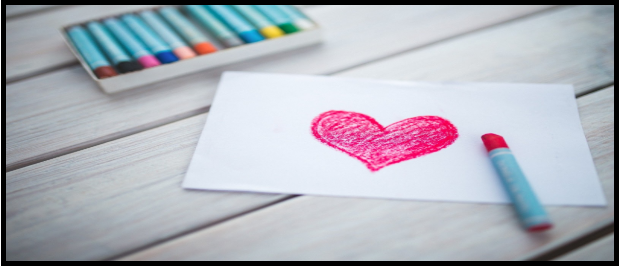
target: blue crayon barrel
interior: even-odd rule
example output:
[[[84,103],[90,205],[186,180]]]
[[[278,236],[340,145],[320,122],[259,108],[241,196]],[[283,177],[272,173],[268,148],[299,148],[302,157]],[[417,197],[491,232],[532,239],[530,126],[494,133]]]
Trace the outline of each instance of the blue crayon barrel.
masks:
[[[531,229],[534,227],[551,225],[550,220],[543,206],[541,205],[523,173],[510,149],[506,148],[497,148],[489,151],[489,156],[496,170],[500,176],[503,184],[522,222],[526,229]]]
[[[115,40],[104,26],[98,22],[94,21],[88,23],[87,27],[89,31],[102,49],[120,72],[123,73],[134,71],[142,69],[142,65],[133,59],[126,52],[119,43]]]
[[[86,30],[80,26],[74,26],[67,30],[67,33],[70,39],[84,60],[98,78],[103,78],[115,76],[117,75],[116,71],[111,67],[109,62],[101,52],[92,38]]]
[[[139,18],[135,15],[131,14],[127,14],[120,17],[123,21],[132,31],[150,50],[159,60],[163,64],[174,62],[179,60],[172,52],[170,47],[147,25]]]
[[[187,45],[182,39],[182,38],[175,33],[156,13],[150,10],[146,10],[139,13],[142,18],[163,40],[170,46],[177,57],[181,59],[186,59],[195,57],[196,53],[190,48]]]
[[[104,24],[123,45],[132,56],[136,59],[146,68],[153,67],[157,66],[161,64],[157,58],[151,54],[149,50],[142,43],[122,22],[114,18],[108,18],[103,21]]]
[[[205,54],[212,53],[218,50],[203,33],[175,8],[171,7],[162,7],[159,11],[162,16],[192,45],[195,51],[199,54]]]
[[[207,5],[207,8],[217,17],[233,30],[243,40],[248,43],[258,42],[264,40],[264,37],[251,24],[229,7],[224,5]]]
[[[223,44],[227,47],[232,47],[244,44],[244,42],[230,29],[203,6],[197,5],[187,5],[185,7],[190,14],[200,23],[207,29]]]
[[[231,5],[236,11],[244,17],[255,26],[257,27],[259,31],[264,37],[269,38],[276,38],[286,35],[279,27],[274,25],[275,24],[253,7],[249,5]]]

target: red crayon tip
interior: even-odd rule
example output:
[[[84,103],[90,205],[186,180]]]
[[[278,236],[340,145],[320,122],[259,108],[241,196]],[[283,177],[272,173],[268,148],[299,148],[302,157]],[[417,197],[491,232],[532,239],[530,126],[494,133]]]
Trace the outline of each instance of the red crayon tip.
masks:
[[[499,148],[509,148],[507,144],[502,136],[495,134],[490,133],[486,134],[481,137],[484,144],[488,152],[489,152],[494,149]]]
[[[545,224],[536,225],[531,227],[527,229],[527,231],[532,232],[538,232],[547,230],[551,228],[552,228],[552,224],[548,223],[543,223]]]
[[[118,75],[118,74],[112,67],[108,66],[103,66],[96,68],[94,71],[95,75],[100,79],[111,77]]]

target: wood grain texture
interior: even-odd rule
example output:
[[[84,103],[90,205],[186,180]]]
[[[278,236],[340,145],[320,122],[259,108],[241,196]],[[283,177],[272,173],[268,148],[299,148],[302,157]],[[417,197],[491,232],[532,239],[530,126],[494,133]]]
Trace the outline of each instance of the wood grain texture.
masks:
[[[59,7],[56,5],[6,5],[5,8],[5,19],[9,19],[18,16],[25,15],[37,12],[39,12],[51,9],[55,7]]]
[[[308,12],[325,28],[325,42],[321,45],[187,76],[113,95],[104,95],[79,66],[73,67],[12,84],[7,87],[7,155],[5,166],[10,170],[111,140],[173,121],[188,114],[192,115],[210,106],[220,74],[226,70],[237,70],[310,74],[323,74],[345,69],[405,50],[493,24],[537,11],[545,7],[441,7],[416,6],[406,7],[358,7],[321,6],[310,8]],[[372,13],[379,24],[366,27],[360,27]],[[403,29],[401,25],[413,25]],[[399,28],[399,31],[385,30]]]
[[[616,252],[615,245],[615,236],[613,233],[605,237],[568,254],[554,260],[558,261],[614,261]]]
[[[232,193],[221,195],[211,192],[184,191],[180,189],[180,183],[204,123],[204,114],[44,162],[8,173],[6,182],[7,230],[7,254],[10,259],[103,259],[147,246],[281,199],[286,196]],[[30,81],[20,82],[23,93],[16,89],[6,93],[17,94],[25,106],[7,101],[9,113],[7,119],[27,120],[50,112],[57,115],[37,119],[38,123],[23,124],[22,133],[26,135],[46,129],[48,133],[30,136],[26,142],[40,142],[28,148],[34,151],[49,144],[35,140],[41,138],[45,140],[50,131],[58,131],[57,140],[79,138],[79,134],[116,137],[135,128],[134,120],[151,123],[155,121],[148,113],[185,114],[184,105],[204,107],[204,102],[211,99],[212,90],[217,82],[214,78],[195,75],[190,85],[174,81],[163,83],[161,88],[140,89],[113,96],[105,96],[92,86],[83,86],[90,82],[80,68],[58,71],[64,75],[57,79],[50,74],[31,79],[44,88],[22,85]],[[299,58],[292,54],[275,59],[269,64],[261,60],[236,68],[260,71],[271,67],[274,72],[282,62]],[[584,22],[577,19],[567,25],[574,34],[579,34]],[[493,43],[505,38],[507,34],[500,33],[487,39]],[[421,211],[437,212],[436,208],[419,203]],[[496,215],[509,223],[514,219],[510,213]],[[454,68],[445,68],[446,78],[461,70]],[[528,72],[527,68],[506,68],[505,72]],[[373,211],[382,208],[386,203],[369,204]],[[505,208],[480,205],[481,210]],[[479,223],[487,218],[478,217],[477,221],[472,219],[471,223]],[[557,69],[545,69],[553,77]],[[447,227],[454,230],[462,228],[460,224]],[[93,107],[103,107],[94,112],[86,112]],[[227,241],[220,245],[230,248],[232,243]],[[73,132],[86,123],[83,131]],[[499,235],[498,230],[484,235]],[[218,72],[201,74],[219,76]],[[59,114],[73,114],[60,119]],[[557,46],[563,40],[559,39],[552,44]],[[409,213],[411,207],[400,207]],[[349,222],[337,227],[347,228]],[[390,67],[381,64],[381,70]],[[152,95],[152,89],[160,91]],[[71,87],[80,82],[82,86]],[[284,223],[290,219],[282,218]],[[72,88],[63,92],[65,87]]]
[[[182,237],[124,258],[123,260],[384,260],[504,260],[519,259],[522,255],[551,246],[575,235],[581,235],[603,222],[613,221],[615,206],[614,141],[614,91],[612,87],[584,97],[578,100],[583,125],[609,204],[604,208],[593,208],[553,206],[546,208],[555,224],[554,229],[545,233],[529,234],[522,229],[512,207],[507,205],[471,204],[326,197],[301,196],[197,232]]]
[[[412,44],[426,43],[429,38],[436,40],[496,23],[548,8],[548,6],[501,6],[467,7],[423,6],[388,7],[358,7],[328,6],[328,7],[310,7],[309,15],[328,28],[326,35],[330,37],[330,46],[345,46],[347,50],[352,50],[347,44],[355,43],[359,48],[359,55],[351,60],[356,61],[361,57],[372,58],[386,50],[390,51],[410,48]],[[141,8],[128,6],[93,7],[76,7],[65,10],[21,20],[10,21],[7,25],[7,66],[11,66],[6,73],[7,82],[61,66],[77,62],[62,40],[57,28],[68,23],[120,13]],[[339,49],[329,49],[335,56],[340,54]],[[370,26],[367,20],[371,15],[374,21]],[[402,38],[403,35],[416,38]],[[322,63],[326,65],[332,65],[328,62]],[[358,25],[369,25],[362,28]]]
[[[5,62],[7,67],[5,71],[5,80],[9,82],[73,63],[77,61],[64,42],[59,30],[61,26],[93,18],[97,18],[144,8],[149,6],[90,6],[68,7],[40,14],[13,19],[6,22],[6,57]]]
[[[243,207],[249,208],[280,199],[285,196],[259,195],[248,197],[243,194],[230,193],[222,196],[214,192],[183,191],[179,187],[199,134],[204,124],[204,114],[185,120],[8,173],[6,186],[7,202],[7,251],[11,259],[102,259],[144,246],[229,216],[234,212],[243,212]],[[613,105],[601,106],[598,98],[588,97],[580,98],[581,114],[584,121],[597,120],[601,113],[613,116]],[[503,206],[472,205],[463,211],[463,216],[476,209],[492,209],[498,218],[490,223],[504,220],[517,227],[508,208]],[[613,147],[613,130],[607,139],[594,139],[590,136],[597,131],[588,131],[590,145]],[[417,210],[440,213],[444,208],[429,208],[422,202],[412,207],[396,207],[404,211]],[[360,208],[367,204],[375,210],[379,210],[391,204],[364,200]],[[614,152],[593,150],[594,158],[609,158]],[[605,121],[584,124],[584,128],[597,124],[608,129],[613,129],[613,118],[610,124]],[[466,221],[472,224],[486,221],[483,215]],[[613,159],[607,166],[599,167],[606,171],[613,170]],[[119,205],[128,205],[127,209],[117,212]],[[215,213],[210,209],[225,206]],[[138,209],[140,213],[131,213],[132,208]],[[611,93],[607,102],[612,103],[613,97]],[[210,207],[209,211],[201,210],[204,206]],[[592,107],[608,108],[601,111]],[[501,229],[490,235],[501,234]],[[162,200],[156,201],[161,196],[167,196]],[[93,233],[105,233],[104,237]],[[455,230],[459,226],[449,226]],[[57,244],[70,244],[63,247]],[[189,203],[180,203],[189,199]],[[420,217],[416,221],[425,221]],[[146,190],[144,185],[150,183]]]
[[[206,117],[204,114],[155,129],[8,173],[5,182],[6,206],[6,250],[7,260],[90,260],[103,259],[129,251],[151,243],[161,241],[192,229],[198,228],[281,199],[283,195],[267,194],[191,191],[182,189],[180,184],[190,160]]]
[[[560,9],[530,17],[526,20],[515,21],[496,27],[470,34],[448,42],[443,42],[406,53],[373,64],[367,67],[359,67],[341,74],[352,77],[409,80],[472,82],[560,83],[573,84],[578,95],[592,88],[613,82],[615,71],[615,41],[613,37],[614,25],[614,6],[581,6]]]

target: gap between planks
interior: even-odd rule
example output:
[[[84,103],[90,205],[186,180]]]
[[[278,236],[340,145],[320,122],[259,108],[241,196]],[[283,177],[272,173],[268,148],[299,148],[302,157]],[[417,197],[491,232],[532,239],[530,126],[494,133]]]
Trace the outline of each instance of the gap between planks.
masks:
[[[476,29],[474,29],[449,37],[432,42],[419,46],[415,46],[411,48],[395,52],[384,57],[374,59],[364,62],[336,71],[328,73],[324,73],[323,75],[332,75],[366,65],[371,64],[376,61],[390,58],[413,51],[417,49],[427,47],[439,43],[455,39],[468,34],[515,21],[546,12],[556,9],[569,7],[567,6],[553,6],[546,9],[539,10],[532,13],[517,17],[491,25]],[[6,85],[29,79],[36,76],[54,72],[60,70],[71,67],[80,65],[76,59],[75,61],[69,62],[48,68],[32,72],[26,75],[20,76],[13,78],[7,79]],[[307,5],[302,7],[305,9],[321,6],[319,5]]]
[[[326,75],[332,75],[345,72],[371,64],[377,61],[389,60],[398,56],[402,55],[407,54],[416,50],[421,49],[445,42],[451,41],[459,38],[466,35],[477,32],[515,22],[524,19],[531,17],[540,15],[554,10],[563,9],[571,7],[572,6],[553,6],[546,9],[540,10],[518,17],[513,18],[493,25],[489,25],[478,29],[474,29],[467,32],[449,37],[439,40],[408,49],[393,53],[382,58],[378,60],[373,60],[361,63],[351,67],[342,69],[334,72],[325,74]]]
[[[27,16],[36,15],[47,12],[62,8],[71,7],[68,5],[5,5],[5,22],[15,18],[19,18]]]
[[[78,66],[79,62],[75,59],[71,60],[73,61],[62,63],[57,65],[51,66],[41,69],[32,71],[32,72],[16,76],[7,77],[5,86],[13,83],[29,79],[36,76],[45,74],[53,72],[74,66]],[[454,38],[473,32],[505,23],[517,20],[533,15],[541,13],[558,8],[560,8],[563,6],[551,6],[544,9],[538,10],[531,13],[520,16],[515,17],[498,23],[469,31],[450,37],[430,43],[419,47],[423,47]],[[376,59],[370,61],[361,63],[357,65],[346,68],[333,73],[344,71],[363,65],[369,64],[376,60],[380,60],[381,59]],[[413,47],[387,56],[384,58],[387,58],[416,49],[417,47]],[[305,10],[322,6],[320,5],[305,5],[299,7]],[[332,73],[323,73],[326,75],[330,75]]]
[[[198,115],[209,112],[211,105],[205,107],[190,111],[180,114],[147,124],[109,135],[87,142],[74,145],[76,146],[69,147],[64,150],[59,150],[39,155],[30,162],[20,163],[7,167],[5,172],[9,172],[15,170],[35,164],[58,157],[103,144],[118,139],[146,131]],[[578,98],[587,95],[614,85],[614,82],[601,85],[580,93],[575,96]],[[338,72],[329,75],[339,74]]]
[[[62,37],[58,31],[61,26],[83,21],[89,18],[99,17],[136,10],[147,6],[115,5],[117,6],[70,6],[54,9],[49,12],[42,12],[31,16],[17,17],[6,21],[5,30],[7,38],[5,43],[7,55],[5,61],[6,65],[12,67],[5,69],[5,79],[7,83],[17,80],[22,80],[37,74],[46,73],[60,66],[78,63],[76,59],[65,45]]]
[[[554,259],[552,260],[556,261],[616,261],[617,255],[616,245],[615,238],[615,233],[613,232],[606,236],[595,241],[570,253]]]
[[[62,63],[58,65],[43,69],[34,71],[30,73],[24,75],[8,78],[6,81],[5,86],[13,83],[22,81],[36,76],[45,74],[53,72],[67,68],[80,65],[76,58],[76,60],[69,62]],[[26,16],[35,15],[46,12],[51,11],[62,8],[73,7],[69,5],[57,5],[55,6],[50,6],[45,9],[39,9],[24,13],[17,13],[14,15],[9,15],[6,19],[11,20],[9,19],[20,18]],[[297,7],[305,10],[315,8],[321,5],[303,5]]]
[[[585,90],[576,94],[576,98],[582,97],[587,95],[590,94],[594,93],[598,91],[615,85],[615,81],[611,81],[611,82],[606,83],[599,86],[596,86],[588,90]]]
[[[612,222],[605,222],[599,227],[594,227],[580,236],[570,237],[568,241],[561,240],[559,244],[545,250],[524,257],[520,260],[537,261],[547,261],[558,257],[585,246],[598,239],[614,232],[614,223],[612,218]],[[106,260],[121,260],[126,257],[130,257],[134,254],[142,251],[146,251],[186,235],[199,232],[206,229],[234,219],[238,219],[265,208],[272,208],[289,200],[304,196],[302,195],[289,195],[283,198],[261,206],[260,208],[255,208],[250,211],[246,211],[235,215],[201,227],[197,227],[175,236],[164,240],[148,244],[140,248],[105,259]],[[587,95],[610,88],[613,90],[615,89],[611,85],[603,87],[597,87],[587,91],[587,93],[577,98],[577,100]]]
[[[576,237],[574,239],[567,242],[552,249],[537,254],[539,255],[534,255],[526,257],[525,260],[532,261],[547,261],[555,259],[587,246],[614,233],[615,223],[613,219],[608,222],[603,223],[601,227],[595,227],[589,232],[585,235]]]
[[[230,220],[235,219],[254,212],[277,204],[291,199],[301,195],[285,195],[284,197],[254,208],[226,217],[220,219],[198,227],[192,228],[161,240],[159,240],[153,243],[145,244],[144,246],[136,248],[102,260],[103,261],[112,261],[150,248],[173,240],[178,238],[207,228],[212,227]]]
[[[90,140],[55,150],[47,152],[9,164],[6,164],[5,168],[6,172],[16,170],[31,165],[81,150],[144,131],[165,125],[172,122],[206,112],[209,108],[210,104],[208,106],[189,111],[166,118],[144,124]],[[549,7],[544,9],[535,11],[493,24],[484,26],[459,33],[455,35],[443,38],[426,43],[415,45],[409,48],[391,53],[389,53],[385,56],[375,58],[343,68],[337,71],[327,72],[327,76],[343,72],[389,58],[405,53],[411,52],[430,45],[448,41],[476,32],[495,27],[536,15],[557,9],[559,7]],[[63,68],[56,67],[47,71],[43,71],[42,73],[52,72]],[[67,64],[63,67],[75,66],[77,62]],[[28,78],[21,78],[17,80],[23,80]]]
[[[122,138],[167,125],[168,124],[202,114],[207,113],[210,109],[210,105],[205,107],[189,111],[142,125],[97,138],[89,141],[73,145],[62,150],[57,150],[42,154],[32,158],[30,161],[19,162],[15,164],[7,166],[5,172],[9,172],[58,157],[69,154],[113,141]]]

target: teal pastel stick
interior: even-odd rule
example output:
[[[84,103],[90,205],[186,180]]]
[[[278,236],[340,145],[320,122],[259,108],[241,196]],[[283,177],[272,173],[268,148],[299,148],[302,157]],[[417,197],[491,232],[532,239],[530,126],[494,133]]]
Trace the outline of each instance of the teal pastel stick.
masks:
[[[133,14],[127,14],[120,17],[125,23],[132,31],[150,50],[156,57],[160,62],[165,64],[178,61],[178,59],[171,50],[171,49],[150,27],[143,22],[140,18]]]
[[[111,67],[109,62],[98,48],[97,45],[88,32],[80,26],[73,26],[67,30],[67,35],[79,53],[93,73],[100,79],[111,77],[118,75],[115,69]]]
[[[158,53],[163,51],[167,51],[172,50],[156,33],[139,18],[133,14],[126,14],[121,17],[122,21],[126,24],[139,39],[150,49],[152,53]]]
[[[207,5],[208,10],[212,12],[216,17],[222,21],[234,31],[243,40],[248,43],[258,42],[264,40],[264,37],[247,21],[241,16],[228,6],[222,5]]]
[[[249,5],[231,5],[237,12],[241,14],[257,28],[260,29],[274,25],[275,24],[271,21],[261,13],[259,12],[251,6]]]
[[[104,24],[114,35],[123,45],[136,60],[144,56],[152,55],[149,51],[133,34],[122,22],[115,18],[108,18],[103,21]]]
[[[274,5],[252,5],[257,9],[264,14],[279,27],[286,33],[293,33],[299,31],[299,28],[293,23],[293,19],[277,7]]]
[[[297,28],[305,30],[311,29],[316,27],[313,22],[309,19],[302,13],[296,8],[290,5],[274,5],[293,20],[293,23]]]
[[[513,154],[501,136],[493,134],[485,134],[482,138],[494,167],[499,175],[503,184],[524,227],[529,231],[540,231],[548,229],[552,227],[551,221],[544,208],[539,201],[518,164]]]
[[[292,6],[288,5],[275,5],[275,6],[289,17],[294,20],[299,19],[307,19],[307,17],[296,8]]]
[[[164,7],[159,10],[160,14],[172,25],[174,29],[182,35],[191,45],[195,45],[204,42],[208,42],[209,40],[200,30],[182,15],[176,8],[170,7]]]
[[[232,47],[244,44],[244,42],[230,29],[223,23],[219,20],[204,7],[199,5],[187,5],[185,7],[190,14],[203,26],[207,29],[222,43],[227,47]]]
[[[94,41],[85,29],[80,26],[72,26],[67,32],[68,35],[76,48],[91,69],[94,70],[100,67],[106,66],[110,66],[109,62],[101,52],[98,48]]]
[[[211,11],[226,24],[233,30],[237,33],[241,33],[243,32],[255,30],[255,28],[247,21],[229,7],[224,5],[207,5],[208,9]]]
[[[123,73],[135,71],[143,69],[142,65],[131,57],[114,38],[108,30],[101,23],[94,21],[87,23],[87,28],[102,49],[108,57],[115,65],[116,69]]]
[[[98,22],[95,21],[87,23],[87,27],[90,32],[100,45],[104,51],[107,55],[114,64],[118,64],[121,62],[131,61],[133,60],[114,39],[103,25]]]
[[[146,10],[139,13],[139,14],[144,21],[173,49],[181,47],[186,47],[187,45],[159,16],[154,12],[150,10]]]
[[[132,31],[125,26],[124,23],[115,18],[108,18],[103,21],[104,24],[123,45],[126,50],[145,68],[155,67],[161,64],[160,62],[149,50],[132,32]]]
[[[254,5],[254,6],[268,17],[275,23],[279,25],[280,24],[291,23],[292,19],[274,5]]]

